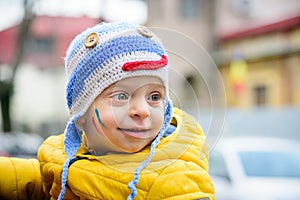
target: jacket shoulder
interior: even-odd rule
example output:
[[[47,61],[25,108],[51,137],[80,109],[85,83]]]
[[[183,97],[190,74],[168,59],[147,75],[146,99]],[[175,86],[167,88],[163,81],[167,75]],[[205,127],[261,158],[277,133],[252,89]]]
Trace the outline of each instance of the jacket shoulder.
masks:
[[[180,109],[175,107],[173,113],[173,117],[171,121],[171,124],[175,125],[176,127],[181,128],[180,130],[198,134],[204,136],[204,133],[200,125],[196,119],[191,115]],[[178,132],[179,129],[177,129]]]
[[[60,134],[60,135],[51,136],[49,137],[43,142],[38,151],[38,160],[41,162],[39,163],[47,162],[51,162],[61,164],[63,164],[66,158],[66,155],[64,151],[64,134]]]
[[[206,170],[207,170],[208,166],[207,159],[208,152],[206,136],[203,132],[201,127],[197,121],[194,117],[174,107],[173,117],[171,122],[176,128],[173,133],[166,137],[162,139],[157,148],[156,154],[160,154],[160,150],[165,154],[169,155],[169,158],[176,159],[184,160],[188,162],[192,162],[196,163]],[[204,159],[199,160],[200,157]]]
[[[157,154],[162,153],[167,154],[172,161],[167,165],[164,168],[154,182],[149,192],[148,197],[150,199],[154,197],[158,199],[166,199],[170,198],[175,199],[195,199],[209,197],[210,199],[214,199],[214,189],[213,184],[208,172],[208,151],[206,137],[200,125],[194,117],[183,111],[177,108],[174,108],[172,121],[170,123],[177,127],[174,132],[167,137],[162,139],[161,144],[159,144]]]
[[[199,166],[192,162],[186,162],[181,160],[177,160],[165,168],[157,178],[154,182],[148,194],[148,199],[152,199],[154,197],[158,199],[186,199],[198,199],[205,198],[209,197],[209,199],[214,200],[214,187],[211,179],[207,171]]]

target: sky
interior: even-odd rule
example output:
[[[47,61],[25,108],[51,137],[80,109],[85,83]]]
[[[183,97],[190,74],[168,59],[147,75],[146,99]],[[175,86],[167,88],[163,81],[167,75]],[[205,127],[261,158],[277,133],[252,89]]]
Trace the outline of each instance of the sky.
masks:
[[[137,0],[30,0],[34,2],[34,6],[33,9],[35,13],[40,15],[59,16],[75,16],[86,15],[90,17],[98,17],[102,16],[109,21],[114,21],[125,20],[132,23],[140,24],[144,24],[147,19],[147,6],[145,1]],[[24,14],[23,8],[23,4],[24,0],[0,0],[0,17],[5,20],[0,20],[0,30],[4,29],[19,23],[22,18]]]

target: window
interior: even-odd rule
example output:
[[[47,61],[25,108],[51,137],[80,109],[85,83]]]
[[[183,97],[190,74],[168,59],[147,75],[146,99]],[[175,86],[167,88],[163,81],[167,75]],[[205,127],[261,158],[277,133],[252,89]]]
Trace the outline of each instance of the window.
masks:
[[[188,84],[192,86],[192,88],[195,88],[196,84],[196,81],[194,76],[193,75],[189,75],[189,77],[188,75],[186,79],[187,83]]]
[[[194,19],[198,17],[199,16],[200,6],[200,0],[181,0],[181,3],[180,8],[181,14],[184,18],[189,19]]]
[[[240,152],[239,154],[246,176],[273,177],[291,177],[300,178],[300,154],[297,152],[290,152],[280,151],[276,152],[258,151],[248,152]]]
[[[266,97],[267,99],[266,94],[267,90],[266,86],[258,86],[254,88],[254,95],[255,101],[255,105],[259,106],[266,105]]]
[[[232,8],[233,12],[234,13],[239,16],[244,17],[248,17],[252,15],[254,4],[255,2],[252,0],[232,0],[231,3]]]
[[[31,37],[29,40],[29,50],[31,53],[38,54],[52,54],[54,50],[54,42],[53,38],[48,37],[44,38],[39,38]]]
[[[196,79],[198,78],[194,75],[187,75],[185,85],[185,96],[188,98],[199,98],[200,96],[200,92],[202,84],[199,82],[201,81]],[[196,95],[192,97],[191,96],[191,95]]]
[[[209,166],[210,164],[209,170],[209,174],[213,176],[216,176],[227,179],[229,181],[231,180],[228,173],[226,164],[222,154],[220,152],[216,151],[212,151],[209,156]]]

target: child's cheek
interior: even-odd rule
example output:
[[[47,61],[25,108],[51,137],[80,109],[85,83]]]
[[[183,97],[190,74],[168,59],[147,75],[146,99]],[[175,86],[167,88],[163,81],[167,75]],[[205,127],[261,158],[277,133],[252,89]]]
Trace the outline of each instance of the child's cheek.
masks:
[[[103,127],[104,128],[106,128],[106,126],[102,120],[102,118],[98,109],[96,107],[94,111],[94,116],[92,118],[93,125],[97,128],[97,125],[99,125]]]
[[[120,119],[123,116],[121,112],[117,109],[109,108],[109,109],[101,111],[99,111],[95,110],[95,114],[94,116],[97,124],[103,128],[116,127]]]

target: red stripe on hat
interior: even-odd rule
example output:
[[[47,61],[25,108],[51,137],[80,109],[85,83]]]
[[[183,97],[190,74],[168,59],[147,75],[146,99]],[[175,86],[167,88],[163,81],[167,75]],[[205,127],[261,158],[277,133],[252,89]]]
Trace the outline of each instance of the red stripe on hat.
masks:
[[[156,61],[140,61],[128,62],[123,65],[122,68],[124,71],[128,71],[145,70],[153,70],[166,66],[168,64],[168,60],[166,56],[164,55],[162,55],[161,59]]]

